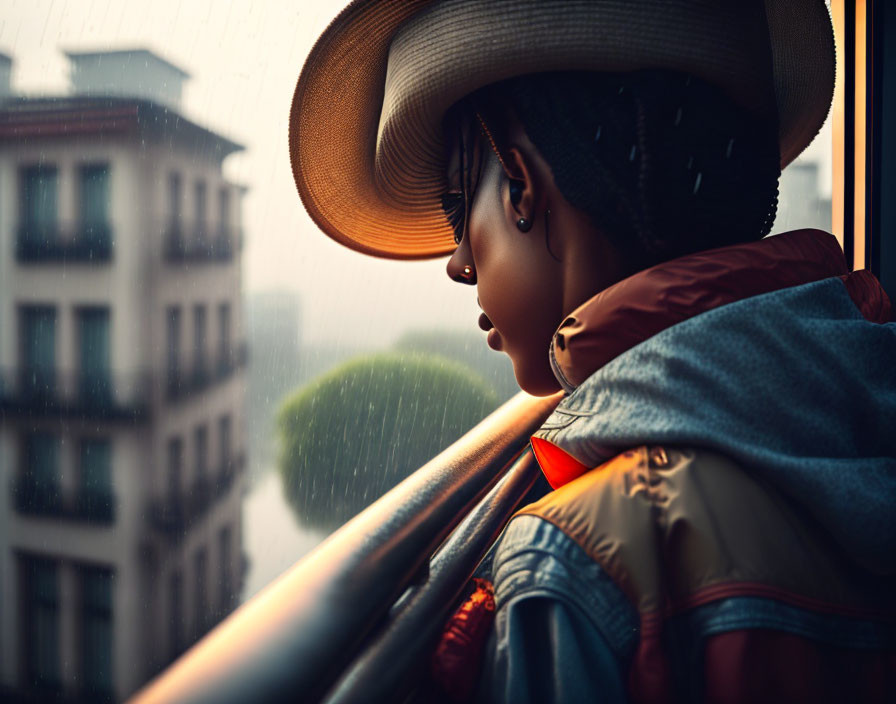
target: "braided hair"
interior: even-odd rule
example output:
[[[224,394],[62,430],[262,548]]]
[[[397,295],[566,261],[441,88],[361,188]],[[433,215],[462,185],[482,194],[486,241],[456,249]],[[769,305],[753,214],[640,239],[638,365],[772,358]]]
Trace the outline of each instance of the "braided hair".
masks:
[[[666,70],[646,70],[628,73],[562,72],[524,75],[485,87],[468,99],[475,114],[486,123],[499,151],[505,143],[509,118],[516,118],[550,167],[559,191],[572,205],[587,213],[591,220],[638,269],[694,252],[759,239],[770,233],[777,211],[780,158],[777,127],[733,103],[720,89],[693,76]]]

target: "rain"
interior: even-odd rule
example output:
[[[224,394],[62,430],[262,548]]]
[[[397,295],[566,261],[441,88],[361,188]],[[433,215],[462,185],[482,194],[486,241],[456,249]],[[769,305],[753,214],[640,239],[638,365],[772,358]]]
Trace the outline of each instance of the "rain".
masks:
[[[301,205],[290,170],[286,128],[295,80],[314,41],[345,3],[306,0],[284,3],[161,0],[121,3],[69,0],[10,0],[0,24],[0,472],[7,497],[0,512],[0,693],[87,696],[93,701],[122,701],[245,601],[285,571],[342,523],[444,448],[518,391],[508,357],[485,346],[474,289],[450,281],[443,260],[408,263],[361,256],[322,236]],[[776,233],[798,226],[830,227],[831,130],[827,126],[806,153],[782,174]]]

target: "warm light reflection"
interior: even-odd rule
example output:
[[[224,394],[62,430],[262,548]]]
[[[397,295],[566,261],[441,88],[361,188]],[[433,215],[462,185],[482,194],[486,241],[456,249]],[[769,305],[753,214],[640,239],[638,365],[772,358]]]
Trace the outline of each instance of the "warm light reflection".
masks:
[[[866,110],[867,92],[866,0],[856,0],[854,87],[855,118],[854,123],[854,226],[853,249],[853,266],[855,270],[865,268],[866,237],[865,233],[866,211],[865,177],[866,171],[866,140],[867,118]]]
[[[844,141],[845,125],[845,83],[844,79],[845,65],[844,56],[845,24],[845,0],[833,0],[830,7],[835,33],[836,59],[836,78],[832,111],[832,184],[831,231],[837,238],[841,246],[844,247],[844,227],[845,205],[844,201],[845,185],[844,171],[845,165],[845,145]]]

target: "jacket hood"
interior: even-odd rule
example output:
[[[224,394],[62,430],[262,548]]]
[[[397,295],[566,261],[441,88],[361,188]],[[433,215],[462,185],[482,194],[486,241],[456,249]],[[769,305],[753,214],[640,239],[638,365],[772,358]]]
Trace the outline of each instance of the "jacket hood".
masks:
[[[663,263],[629,277],[604,290],[582,305],[562,322],[555,334],[551,346],[552,368],[563,388],[569,393],[598,369],[630,348],[669,327],[701,313],[744,298],[847,273],[847,265],[839,244],[834,236],[818,230],[807,229],[781,234],[758,241],[705,251]]]
[[[845,276],[834,276],[718,305],[670,326],[618,355],[581,381],[535,435],[564,451],[584,467],[596,467],[625,449],[645,444],[665,444],[718,450],[817,518],[851,559],[879,574],[896,574],[896,403],[896,324],[869,321],[889,319],[889,302],[875,278],[865,271]],[[599,358],[594,341],[609,334],[584,323],[612,319],[628,304],[637,316],[645,310],[644,330],[662,305],[645,300],[643,308],[618,301],[609,289],[600,295],[615,304],[608,314],[587,304],[572,316],[580,323],[575,335],[589,345],[568,345],[569,355],[559,360],[565,373],[582,373]],[[703,292],[692,299],[720,300],[725,287],[699,281]],[[824,237],[811,236],[821,248],[828,249]]]

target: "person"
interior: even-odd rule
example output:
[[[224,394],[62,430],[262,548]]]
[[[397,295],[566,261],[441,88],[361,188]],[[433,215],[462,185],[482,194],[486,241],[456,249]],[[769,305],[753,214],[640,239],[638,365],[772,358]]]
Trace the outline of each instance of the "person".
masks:
[[[330,25],[308,57],[297,85],[290,114],[290,152],[297,189],[310,215],[325,233],[352,249],[382,258],[415,259],[449,255],[446,273],[459,283],[476,287],[489,346],[510,356],[520,388],[536,396],[562,392],[564,397],[530,444],[553,491],[517,512],[496,544],[492,566],[495,616],[487,644],[455,672],[441,696],[488,701],[887,701],[896,689],[896,437],[896,330],[888,297],[870,271],[849,272],[835,237],[814,229],[767,236],[775,220],[779,172],[805,149],[824,123],[833,93],[834,49],[830,19],[823,0],[768,0],[764,2],[459,0],[412,2],[356,0]]]

